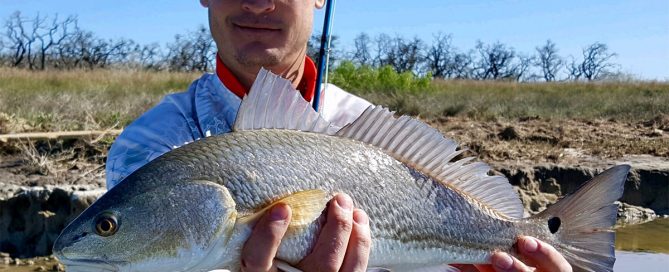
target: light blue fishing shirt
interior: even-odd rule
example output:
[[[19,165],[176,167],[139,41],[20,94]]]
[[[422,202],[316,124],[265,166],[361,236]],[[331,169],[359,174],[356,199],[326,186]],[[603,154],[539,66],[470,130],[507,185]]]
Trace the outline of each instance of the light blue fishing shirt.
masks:
[[[241,100],[223,84],[216,74],[206,74],[192,83],[187,91],[168,95],[164,99],[125,128],[112,145],[108,154],[106,165],[106,183],[107,189],[111,189],[131,173],[152,160],[165,153],[181,146],[209,136],[230,132],[233,126]],[[331,84],[326,84],[322,90],[320,112],[325,119],[340,127],[353,121],[371,104],[367,101],[344,91]]]

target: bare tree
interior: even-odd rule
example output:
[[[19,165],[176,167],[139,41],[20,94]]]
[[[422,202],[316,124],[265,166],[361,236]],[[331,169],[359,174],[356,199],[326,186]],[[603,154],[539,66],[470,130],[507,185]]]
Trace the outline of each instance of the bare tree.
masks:
[[[195,31],[191,35],[193,42],[196,59],[194,65],[195,70],[203,72],[204,71],[209,71],[213,67],[213,63],[215,59],[216,46],[212,38],[210,33],[207,28],[202,25]]]
[[[88,49],[93,43],[94,38],[91,32],[84,31],[79,28],[76,22],[75,22],[72,33],[66,39],[62,41],[56,49],[55,55],[56,54],[54,66],[59,68],[68,69],[79,68],[83,67],[83,60]]]
[[[556,80],[556,77],[560,70],[563,65],[563,60],[558,54],[558,50],[555,44],[551,40],[547,40],[546,44],[540,47],[536,48],[537,53],[537,57],[534,64],[540,68],[543,76],[544,80],[548,82]]]
[[[604,74],[610,72],[609,68],[610,69],[617,66],[609,61],[617,54],[608,52],[608,47],[605,43],[595,42],[583,50],[583,61],[580,66],[581,72],[584,78],[590,81],[598,79]]]
[[[40,65],[39,69],[44,70],[46,66],[47,55],[49,55],[51,50],[54,46],[58,46],[69,37],[69,36],[73,34],[69,31],[72,26],[76,24],[77,18],[69,15],[65,20],[58,22],[58,16],[56,15],[52,22],[50,26],[45,26],[45,31],[42,33],[37,35],[37,38],[40,42]]]
[[[500,42],[497,42],[491,45],[487,45],[478,40],[476,47],[476,51],[480,54],[476,68],[476,78],[485,80],[490,79],[495,80],[509,78],[517,78],[517,73],[516,68],[513,63],[516,56],[516,52],[513,48],[509,48]]]
[[[51,67],[62,69],[78,68],[139,67],[143,69],[183,71],[208,71],[213,69],[216,47],[206,27],[202,26],[184,35],[176,35],[174,40],[163,48],[157,44],[141,45],[127,39],[103,39],[91,32],[80,29],[76,17],[70,16],[61,21],[57,15],[53,17],[38,15],[30,19],[23,17],[20,12],[15,12],[5,22],[5,32],[0,35],[0,65],[33,69],[44,69]],[[568,61],[560,57],[555,43],[548,39],[544,45],[535,48],[537,53],[536,57],[522,54],[499,42],[488,44],[478,41],[474,50],[461,52],[453,46],[451,34],[436,33],[432,42],[428,47],[419,37],[409,38],[381,34],[372,39],[366,33],[361,33],[354,39],[354,50],[346,55],[355,63],[377,67],[390,66],[397,72],[430,73],[436,78],[477,79],[498,79],[529,80],[539,75],[528,75],[534,65],[540,69],[540,75],[545,81],[555,81],[561,69],[565,69],[570,80],[596,80],[612,73],[612,69],[618,66],[610,61],[617,55],[610,52],[606,44],[596,42],[583,49],[583,58],[580,62],[570,56]],[[317,34],[309,38],[307,50],[309,56],[317,62],[321,36]],[[337,36],[333,36],[330,48],[330,66],[336,65],[341,53],[336,50]]]
[[[375,55],[373,61],[373,66],[378,67],[386,66],[387,65],[391,65],[390,59],[393,53],[391,48],[392,46],[392,38],[383,32],[375,37],[375,45],[376,43]]]
[[[580,63],[576,61],[576,60],[573,56],[569,56],[570,61],[566,64],[567,74],[567,79],[570,80],[577,81],[581,79],[582,75],[581,66],[580,68]]]
[[[518,54],[516,63],[514,64],[513,69],[515,72],[513,78],[517,81],[526,81],[533,78],[533,76],[528,74],[529,69],[535,61],[535,57],[523,54]]]
[[[9,58],[12,66],[17,67],[22,66],[31,69],[46,69],[48,58],[53,57],[56,47],[70,36],[69,30],[72,25],[76,24],[76,18],[71,16],[60,22],[58,16],[54,16],[53,20],[49,20],[48,16],[44,16],[37,15],[31,20],[25,19],[18,11],[10,16],[5,25],[6,27],[7,46],[12,52]]]
[[[462,79],[468,79],[473,78],[473,68],[472,66],[474,62],[472,57],[473,53],[469,52],[470,53],[455,53],[452,60],[448,66],[445,74],[447,78]]]
[[[34,52],[33,44],[37,41],[37,33],[46,19],[47,18],[41,18],[39,14],[38,13],[32,21],[31,20],[32,24],[29,31],[25,31],[21,24],[21,32],[23,37],[27,42],[27,46],[26,59],[28,63],[28,68],[32,70],[35,66],[35,61],[37,56]]]
[[[160,63],[161,51],[160,46],[156,43],[151,43],[153,44],[146,45],[139,47],[139,44],[135,51],[137,55],[138,53],[137,61],[141,68],[152,70],[159,70],[162,68]]]
[[[7,42],[5,41],[4,36],[0,36],[0,58],[3,57],[2,54],[7,46]]]
[[[167,45],[167,54],[165,60],[167,64],[168,69],[172,71],[191,71],[195,70],[191,62],[195,58],[194,53],[192,50],[192,44],[187,38],[182,35],[176,34],[173,42]]]
[[[82,49],[82,61],[85,66],[90,69],[99,68],[105,68],[114,64],[120,64],[125,60],[134,44],[134,41],[122,39],[117,41],[111,40],[112,39],[107,40],[96,38],[91,35],[92,38],[89,44],[82,44],[81,51]]]
[[[433,36],[433,41],[431,45],[427,50],[425,60],[427,68],[432,74],[436,78],[445,78],[453,61],[453,48],[451,44],[451,35],[444,34],[440,32]]]
[[[417,36],[410,40],[397,36],[394,40],[395,48],[396,53],[394,54],[395,58],[392,65],[398,73],[405,72],[418,72],[419,66],[423,59],[422,49],[424,46],[424,42],[420,39]]]
[[[570,56],[571,60],[567,66],[568,74],[568,78],[572,80],[577,80],[584,79],[590,81],[599,79],[613,72],[610,70],[618,66],[610,61],[617,54],[613,53],[609,53],[607,45],[599,42],[595,42],[582,50],[583,59],[579,62],[574,58]]]
[[[6,22],[6,36],[8,40],[8,47],[13,51],[10,55],[10,60],[11,66],[16,67],[20,66],[26,57],[34,41],[27,39],[28,35],[25,30],[24,25],[24,20],[21,15],[21,13],[17,11],[18,12],[14,12]]]
[[[176,35],[173,43],[167,45],[168,53],[167,51],[166,60],[168,69],[175,71],[209,71],[213,66],[213,62],[215,59],[216,48],[212,38],[207,30],[204,26],[200,26],[197,30],[186,35]]]
[[[371,40],[369,36],[365,33],[360,33],[354,40],[354,44],[355,48],[352,54],[351,59],[361,65],[372,65],[372,59],[370,46]]]
[[[51,18],[38,15],[31,19],[26,19],[18,12],[14,12],[5,23],[6,30],[3,39],[3,48],[0,53],[4,62],[13,67],[24,67],[30,69],[44,69],[48,67],[63,68],[78,68],[85,67],[90,69],[131,63],[136,48],[140,48],[133,41],[128,39],[108,40],[98,38],[91,32],[81,30],[78,26],[76,17],[70,16],[61,21],[57,15]],[[156,55],[155,49],[151,54]]]
[[[374,62],[378,68],[379,67],[390,65],[397,73],[408,72],[417,72],[423,58],[422,49],[424,44],[423,41],[416,37],[412,39],[408,40],[398,36],[391,38],[385,34],[380,34],[376,39],[377,50]]]

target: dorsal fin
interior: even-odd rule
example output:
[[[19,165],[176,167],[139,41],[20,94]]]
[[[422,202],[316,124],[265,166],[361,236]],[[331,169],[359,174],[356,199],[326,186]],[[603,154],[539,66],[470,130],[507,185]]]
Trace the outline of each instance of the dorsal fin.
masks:
[[[465,158],[452,162],[453,158],[462,153],[465,150],[457,150],[458,144],[454,141],[443,136],[440,132],[424,123],[406,116],[395,119],[390,111],[382,107],[369,106],[357,120],[341,129],[336,135],[357,140],[380,148],[397,159],[424,173],[454,189],[459,191],[478,201],[492,209],[491,211],[513,218],[521,218],[523,214],[523,207],[518,196],[511,185],[505,177],[487,175],[491,168],[483,162],[468,163],[473,157]]]
[[[311,105],[302,98],[299,92],[292,87],[291,82],[278,76],[263,68],[261,68],[257,77],[248,94],[244,97],[237,114],[233,130],[236,131],[262,129],[284,129],[306,131],[332,135],[336,133],[337,129],[311,108]]]
[[[249,93],[242,101],[234,126],[234,131],[262,129],[284,129],[305,131],[338,136],[357,140],[380,148],[401,162],[405,163],[438,181],[478,201],[492,213],[511,218],[522,218],[523,208],[519,198],[506,178],[499,176],[491,176],[487,174],[491,167],[482,162],[469,163],[473,158],[465,158],[451,163],[452,159],[464,151],[457,149],[458,144],[424,123],[406,116],[395,118],[392,113],[382,107],[369,106],[357,120],[338,131],[315,111],[311,107],[292,86],[290,82],[264,69],[261,69]]]

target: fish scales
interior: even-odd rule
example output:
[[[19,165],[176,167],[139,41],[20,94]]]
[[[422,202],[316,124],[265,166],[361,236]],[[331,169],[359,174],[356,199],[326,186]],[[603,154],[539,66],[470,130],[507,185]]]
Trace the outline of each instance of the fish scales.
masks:
[[[180,172],[190,173],[195,180],[203,179],[217,182],[229,189],[240,214],[249,214],[276,201],[279,197],[310,189],[322,189],[331,195],[342,192],[351,195],[356,206],[366,211],[370,218],[370,227],[374,240],[395,242],[403,248],[414,247],[416,251],[457,252],[451,256],[445,257],[454,262],[484,261],[494,249],[509,249],[517,236],[513,222],[490,216],[460,194],[391,157],[375,147],[347,139],[311,133],[285,130],[260,130],[238,132],[205,139],[200,143],[182,147],[151,163],[158,165],[178,164],[193,169],[181,169]],[[316,236],[312,233],[287,238],[297,240],[289,243],[313,245],[307,238]],[[374,263],[375,257],[384,254],[383,242],[374,241],[381,246],[374,246],[370,263]],[[290,260],[300,260],[303,256],[280,251],[277,256]],[[447,249],[453,245],[468,248],[459,252]],[[158,182],[164,181],[166,177],[153,179]],[[411,260],[397,259],[405,264]],[[143,173],[156,178],[155,173]],[[206,160],[217,160],[213,164]]]

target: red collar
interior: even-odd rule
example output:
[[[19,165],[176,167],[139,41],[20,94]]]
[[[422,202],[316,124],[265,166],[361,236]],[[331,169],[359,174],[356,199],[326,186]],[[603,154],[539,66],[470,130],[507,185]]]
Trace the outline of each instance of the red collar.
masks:
[[[306,55],[304,69],[301,81],[299,83],[297,88],[306,101],[312,101],[316,84],[317,72],[314,62]],[[217,55],[216,60],[216,74],[225,86],[227,88],[239,97],[242,98],[248,91],[230,71]]]

